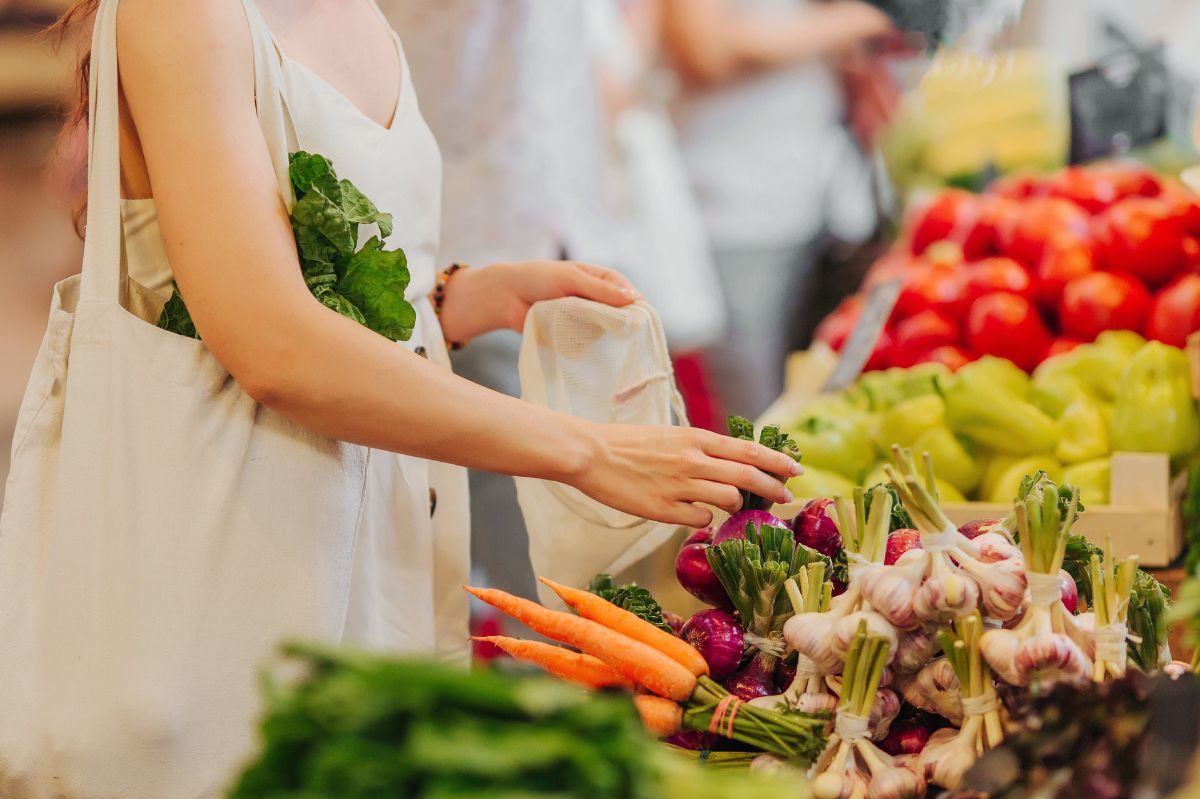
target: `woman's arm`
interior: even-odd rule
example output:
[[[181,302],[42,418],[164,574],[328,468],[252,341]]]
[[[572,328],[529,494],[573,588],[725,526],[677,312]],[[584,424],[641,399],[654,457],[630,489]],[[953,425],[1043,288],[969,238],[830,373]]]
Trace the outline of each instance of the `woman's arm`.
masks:
[[[788,12],[758,15],[739,10],[728,0],[663,0],[665,44],[676,65],[687,78],[704,83],[720,83],[749,72],[842,53],[870,39],[893,31],[889,18],[876,8],[858,0],[835,0],[807,5]]]
[[[302,279],[286,210],[280,196],[254,108],[252,56],[241,5],[233,0],[123,0],[119,15],[118,46],[124,95],[142,145],[167,251],[181,292],[207,347],[253,398],[323,435],[355,443],[498,472],[560,480],[622,510],[669,522],[703,526],[711,516],[697,501],[735,509],[738,486],[786,502],[786,489],[759,469],[785,474],[796,470],[790,460],[755,444],[691,429],[595,425],[522,403],[459,378],[328,309],[312,298]]]

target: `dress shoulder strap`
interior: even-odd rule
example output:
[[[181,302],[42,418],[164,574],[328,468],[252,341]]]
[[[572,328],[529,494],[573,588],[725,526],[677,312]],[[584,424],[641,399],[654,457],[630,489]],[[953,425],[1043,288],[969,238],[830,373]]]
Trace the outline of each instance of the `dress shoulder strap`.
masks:
[[[295,199],[288,174],[288,154],[298,148],[294,126],[287,108],[283,72],[283,53],[253,0],[242,0],[250,32],[254,58],[256,107],[261,127],[269,149],[281,194],[289,207]]]

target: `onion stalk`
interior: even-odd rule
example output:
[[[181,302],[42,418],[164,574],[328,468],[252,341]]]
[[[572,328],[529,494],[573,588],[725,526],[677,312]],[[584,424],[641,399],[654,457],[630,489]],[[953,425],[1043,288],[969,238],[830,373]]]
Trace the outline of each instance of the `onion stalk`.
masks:
[[[1093,610],[1095,614],[1095,656],[1093,672],[1093,679],[1099,683],[1108,677],[1120,678],[1125,675],[1128,656],[1126,641],[1128,634],[1127,622],[1133,585],[1137,570],[1138,558],[1133,555],[1118,562],[1114,557],[1111,537],[1108,537],[1103,562],[1095,553],[1091,556],[1090,567],[1093,595]]]

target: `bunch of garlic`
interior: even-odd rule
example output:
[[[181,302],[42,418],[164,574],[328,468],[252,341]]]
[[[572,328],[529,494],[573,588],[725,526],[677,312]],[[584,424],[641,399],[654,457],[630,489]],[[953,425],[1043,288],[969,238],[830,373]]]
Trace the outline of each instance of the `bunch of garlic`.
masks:
[[[990,671],[981,656],[980,643],[983,634],[983,620],[977,612],[956,621],[953,627],[941,631],[939,636],[945,657],[959,684],[962,715],[961,728],[957,730],[939,730],[929,740],[919,758],[925,778],[951,791],[959,786],[963,776],[980,755],[1001,743],[1003,735],[1000,707]]]
[[[882,752],[869,739],[870,712],[887,662],[891,656],[889,640],[882,636],[868,634],[867,623],[862,621],[849,647],[841,685],[842,691],[832,733],[824,751],[811,770],[813,796],[817,799],[845,799],[863,797],[874,799],[903,799],[922,796],[927,788],[923,776],[906,762]]]
[[[1117,562],[1112,553],[1112,537],[1107,540],[1103,562],[1096,554],[1092,555],[1090,565],[1094,620],[1094,654],[1093,679],[1099,683],[1107,677],[1119,678],[1125,675],[1128,656],[1127,641],[1128,635],[1127,618],[1138,560],[1134,555]]]
[[[926,452],[923,459],[924,482],[918,476],[917,467],[910,450],[893,447],[892,464],[886,467],[889,478],[921,534],[922,548],[910,550],[902,555],[893,566],[873,566],[863,569],[860,575],[860,591],[873,607],[900,630],[912,630],[931,622],[946,622],[971,613],[981,606],[990,617],[1003,621],[1014,617],[1022,606],[1026,585],[1019,551],[999,533],[986,533],[973,540],[961,534],[940,509],[931,458]]]
[[[784,638],[790,647],[811,661],[826,675],[839,674],[847,657],[850,644],[860,626],[865,625],[870,633],[887,639],[889,654],[896,651],[898,643],[896,630],[891,623],[866,600],[862,591],[861,575],[866,569],[876,566],[883,568],[892,502],[891,494],[880,485],[873,489],[869,516],[866,510],[866,495],[861,488],[855,490],[853,503],[840,497],[834,499],[835,519],[850,565],[850,577],[847,590],[830,602],[828,610],[797,613],[786,622],[783,629]]]
[[[749,704],[767,708],[784,707],[808,713],[832,712],[836,707],[838,699],[829,689],[826,682],[827,670],[802,651],[797,651],[797,662],[795,675],[789,687],[780,694],[752,699]],[[804,615],[810,619],[820,615],[829,613],[832,602],[832,583],[825,579],[826,565],[823,561],[809,564],[786,581],[784,586],[794,610],[794,618]],[[785,622],[785,636],[788,628]]]
[[[1020,538],[1030,596],[1029,606],[1019,624],[1014,629],[992,629],[983,634],[980,645],[984,659],[999,677],[1010,684],[1024,686],[1034,681],[1048,683],[1060,679],[1090,678],[1093,672],[1092,655],[1095,647],[1094,618],[1072,616],[1062,603],[1059,573],[1071,528],[1079,512],[1078,489],[1061,511],[1058,487],[1043,475],[1023,499],[1017,502],[1014,511]]]

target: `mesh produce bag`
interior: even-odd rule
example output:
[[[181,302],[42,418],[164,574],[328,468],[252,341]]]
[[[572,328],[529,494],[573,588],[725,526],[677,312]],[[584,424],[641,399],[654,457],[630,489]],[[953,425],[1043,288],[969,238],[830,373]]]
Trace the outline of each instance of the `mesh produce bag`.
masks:
[[[688,424],[676,386],[661,324],[651,306],[640,302],[620,309],[578,298],[567,298],[535,304],[527,316],[519,364],[523,400],[593,422],[655,425]],[[535,573],[569,585],[584,585],[599,572],[617,573],[637,562],[666,541],[678,527],[645,520],[606,506],[563,484],[532,478],[516,478],[518,497],[529,535],[531,560]],[[559,602],[548,588],[538,586],[543,603]]]

